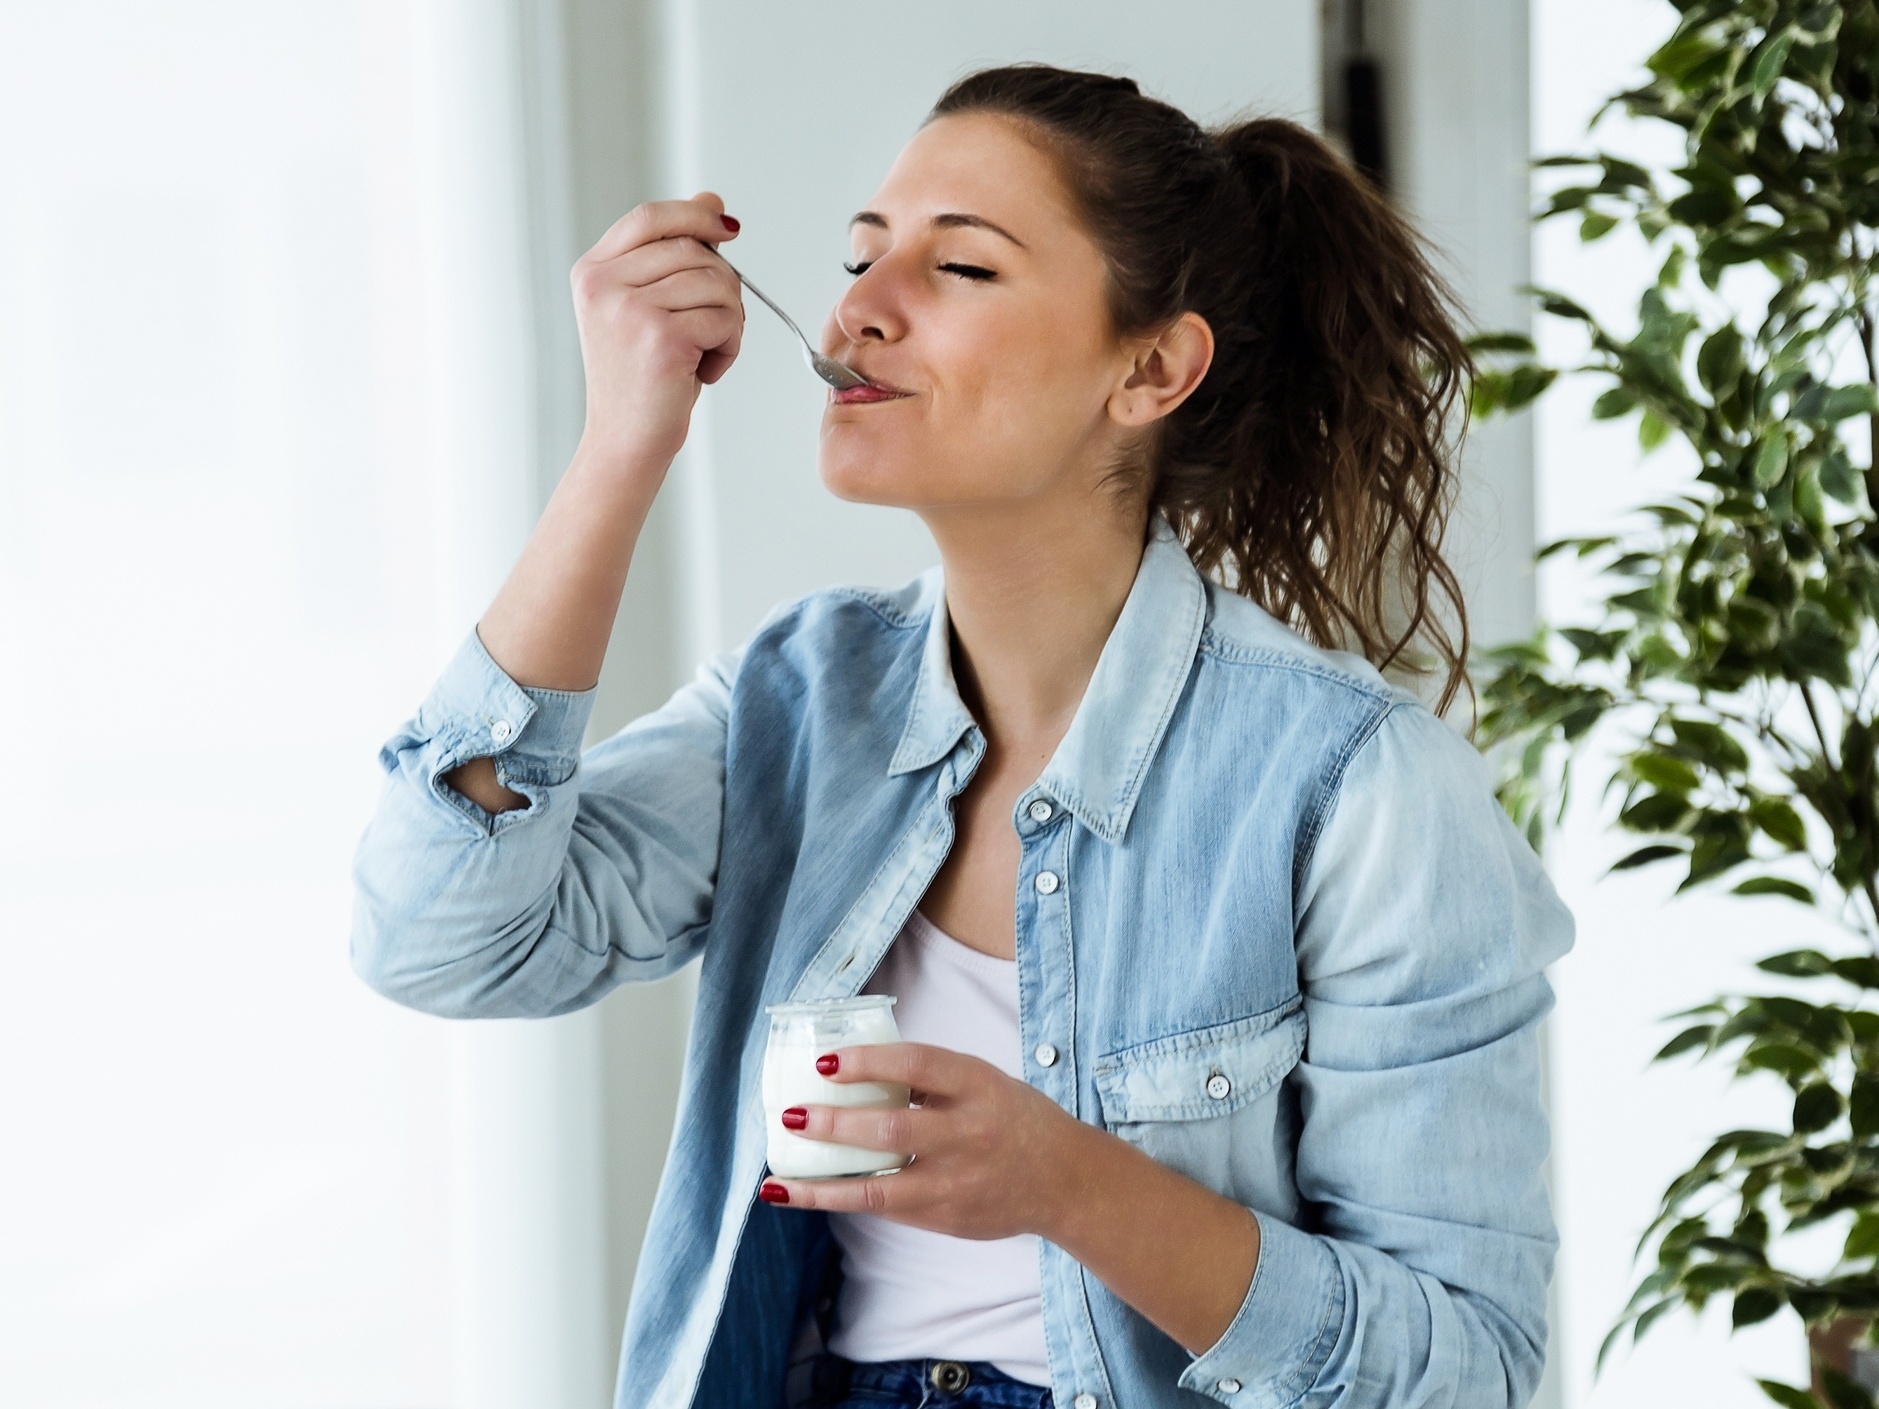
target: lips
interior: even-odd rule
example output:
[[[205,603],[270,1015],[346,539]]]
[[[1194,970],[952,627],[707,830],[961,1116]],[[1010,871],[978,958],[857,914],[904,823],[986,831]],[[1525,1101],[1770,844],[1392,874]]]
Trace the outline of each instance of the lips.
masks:
[[[870,380],[865,386],[832,391],[832,403],[844,405],[869,404],[899,399],[912,394],[889,384]]]

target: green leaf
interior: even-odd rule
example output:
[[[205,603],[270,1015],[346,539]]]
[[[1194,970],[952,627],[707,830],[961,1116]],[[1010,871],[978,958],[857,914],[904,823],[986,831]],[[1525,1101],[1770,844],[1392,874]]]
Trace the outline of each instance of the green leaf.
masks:
[[[1748,756],[1740,743],[1722,726],[1709,721],[1672,718],[1669,722],[1673,734],[1679,744],[1717,772],[1741,772],[1748,768]]]
[[[1664,1061],[1697,1047],[1705,1046],[1718,1029],[1713,1025],[1699,1025],[1683,1030],[1653,1056],[1653,1061]]]
[[[1817,898],[1811,889],[1800,883],[1777,877],[1761,876],[1747,879],[1732,887],[1732,893],[1747,896],[1773,895],[1789,898],[1811,906],[1817,903]]]
[[[1477,355],[1489,353],[1514,353],[1532,356],[1536,350],[1531,337],[1522,333],[1507,331],[1477,333],[1466,340],[1467,350]]]
[[[1819,474],[1822,488],[1838,502],[1851,506],[1860,503],[1863,485],[1844,450],[1836,445],[1822,462]]]
[[[1553,316],[1592,324],[1596,322],[1590,313],[1576,302],[1556,293],[1542,291],[1538,293],[1539,305],[1543,311]]]
[[[1879,989],[1879,959],[1869,956],[1859,956],[1833,961],[1831,971],[1844,981],[1866,988]]]
[[[1879,1257],[1879,1211],[1865,1210],[1859,1214],[1847,1236],[1842,1253],[1844,1259],[1850,1261]]]
[[[1670,437],[1671,427],[1653,411],[1647,409],[1640,420],[1638,432],[1639,443],[1642,449],[1649,452],[1658,448]]]
[[[1625,765],[1628,772],[1640,781],[1665,792],[1686,793],[1693,791],[1700,785],[1700,775],[1685,761],[1661,753],[1640,752],[1629,756]]]
[[[1775,1381],[1762,1379],[1756,1382],[1766,1395],[1784,1409],[1821,1409],[1821,1405],[1810,1392]]]
[[[1854,384],[1831,389],[1825,397],[1820,411],[1821,419],[1830,424],[1858,415],[1872,415],[1879,411],[1879,402],[1872,387],[1864,384]]]
[[[1759,488],[1766,489],[1779,482],[1786,470],[1788,459],[1788,445],[1785,437],[1777,433],[1763,440],[1757,449],[1753,464],[1752,477],[1754,484]]]
[[[1868,1140],[1879,1133],[1879,1080],[1865,1074],[1855,1075],[1849,1099],[1849,1119],[1854,1137]]]
[[[1737,1292],[1733,1300],[1732,1315],[1732,1326],[1737,1329],[1767,1320],[1783,1308],[1786,1300],[1777,1292],[1767,1287],[1750,1287]]]
[[[1614,863],[1610,869],[1615,872],[1633,869],[1661,860],[1686,855],[1682,848],[1669,845],[1652,845],[1637,849]]]
[[[1700,347],[1697,362],[1699,382],[1715,396],[1734,386],[1744,369],[1743,339],[1734,325],[1728,325],[1711,334]]]
[[[1698,227],[1719,225],[1728,221],[1740,211],[1741,206],[1733,191],[1725,187],[1696,188],[1669,203],[1667,210],[1673,219],[1686,225]]]
[[[1627,387],[1619,386],[1607,390],[1595,400],[1592,410],[1593,418],[1603,420],[1620,418],[1636,408],[1638,402],[1634,393]]]
[[[1702,62],[1714,56],[1721,47],[1701,29],[1680,31],[1649,57],[1646,62],[1649,69],[1660,76],[1674,81],[1684,78]]]
[[[1620,824],[1629,830],[1646,833],[1660,833],[1675,830],[1689,814],[1691,809],[1686,798],[1676,793],[1655,793],[1646,795],[1623,809],[1620,815]]]
[[[1831,972],[1832,964],[1826,955],[1816,950],[1804,949],[1781,953],[1758,962],[1756,967],[1762,971],[1786,977],[1815,977]]]
[[[1579,232],[1581,241],[1588,243],[1598,240],[1615,228],[1619,222],[1617,217],[1606,213],[1589,210],[1582,220]]]
[[[1750,86],[1758,101],[1765,100],[1781,75],[1794,44],[1794,34],[1787,33],[1764,45],[1753,66],[1750,77]]]
[[[1796,1133],[1811,1134],[1824,1130],[1840,1117],[1843,1105],[1840,1095],[1830,1084],[1823,1081],[1808,1084],[1797,1093],[1793,1108],[1793,1127]]]
[[[1790,851],[1805,851],[1807,844],[1806,829],[1799,815],[1791,805],[1781,798],[1764,796],[1755,798],[1749,805],[1748,812],[1751,819],[1762,832]]]
[[[1820,1064],[1816,1056],[1791,1043],[1759,1039],[1741,1056],[1740,1064],[1744,1070],[1766,1070],[1790,1079],[1797,1079],[1817,1071]]]

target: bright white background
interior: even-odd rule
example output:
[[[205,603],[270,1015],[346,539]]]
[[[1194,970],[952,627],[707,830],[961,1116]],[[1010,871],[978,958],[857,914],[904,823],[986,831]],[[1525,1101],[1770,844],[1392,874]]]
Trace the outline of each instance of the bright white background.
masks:
[[[0,691],[10,799],[0,814],[0,1397],[10,1409],[92,1406],[424,1405],[447,1400],[448,1067],[442,1026],[392,1008],[351,978],[344,961],[350,851],[377,790],[376,747],[427,686],[435,655],[424,351],[410,277],[416,236],[407,5],[175,0],[160,6],[87,2],[7,7],[0,67]]]

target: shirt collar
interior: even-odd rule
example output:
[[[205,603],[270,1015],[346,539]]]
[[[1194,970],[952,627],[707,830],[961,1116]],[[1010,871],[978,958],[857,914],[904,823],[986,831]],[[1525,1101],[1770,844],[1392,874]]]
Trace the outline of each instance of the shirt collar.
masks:
[[[1092,831],[1111,843],[1121,840],[1148,767],[1157,751],[1192,666],[1206,615],[1207,587],[1171,528],[1158,517],[1130,592],[1065,737],[1040,776],[1037,787],[1066,806]],[[905,729],[889,767],[892,776],[938,763],[977,725],[958,693],[950,661],[950,631],[942,587],[929,618],[920,669]]]

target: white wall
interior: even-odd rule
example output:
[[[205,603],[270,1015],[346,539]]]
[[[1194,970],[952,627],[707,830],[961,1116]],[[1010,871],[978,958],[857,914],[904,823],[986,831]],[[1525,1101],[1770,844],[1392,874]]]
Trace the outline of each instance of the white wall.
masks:
[[[1528,62],[1527,0],[1369,0],[1368,32],[1382,63],[1388,158],[1394,191],[1432,246],[1438,267],[1449,280],[1473,329],[1523,329],[1530,315],[1519,289],[1529,281]],[[1534,615],[1532,423],[1524,416],[1473,426],[1468,438],[1462,492],[1450,538],[1452,558],[1467,594],[1476,644],[1492,644],[1529,635]]]

